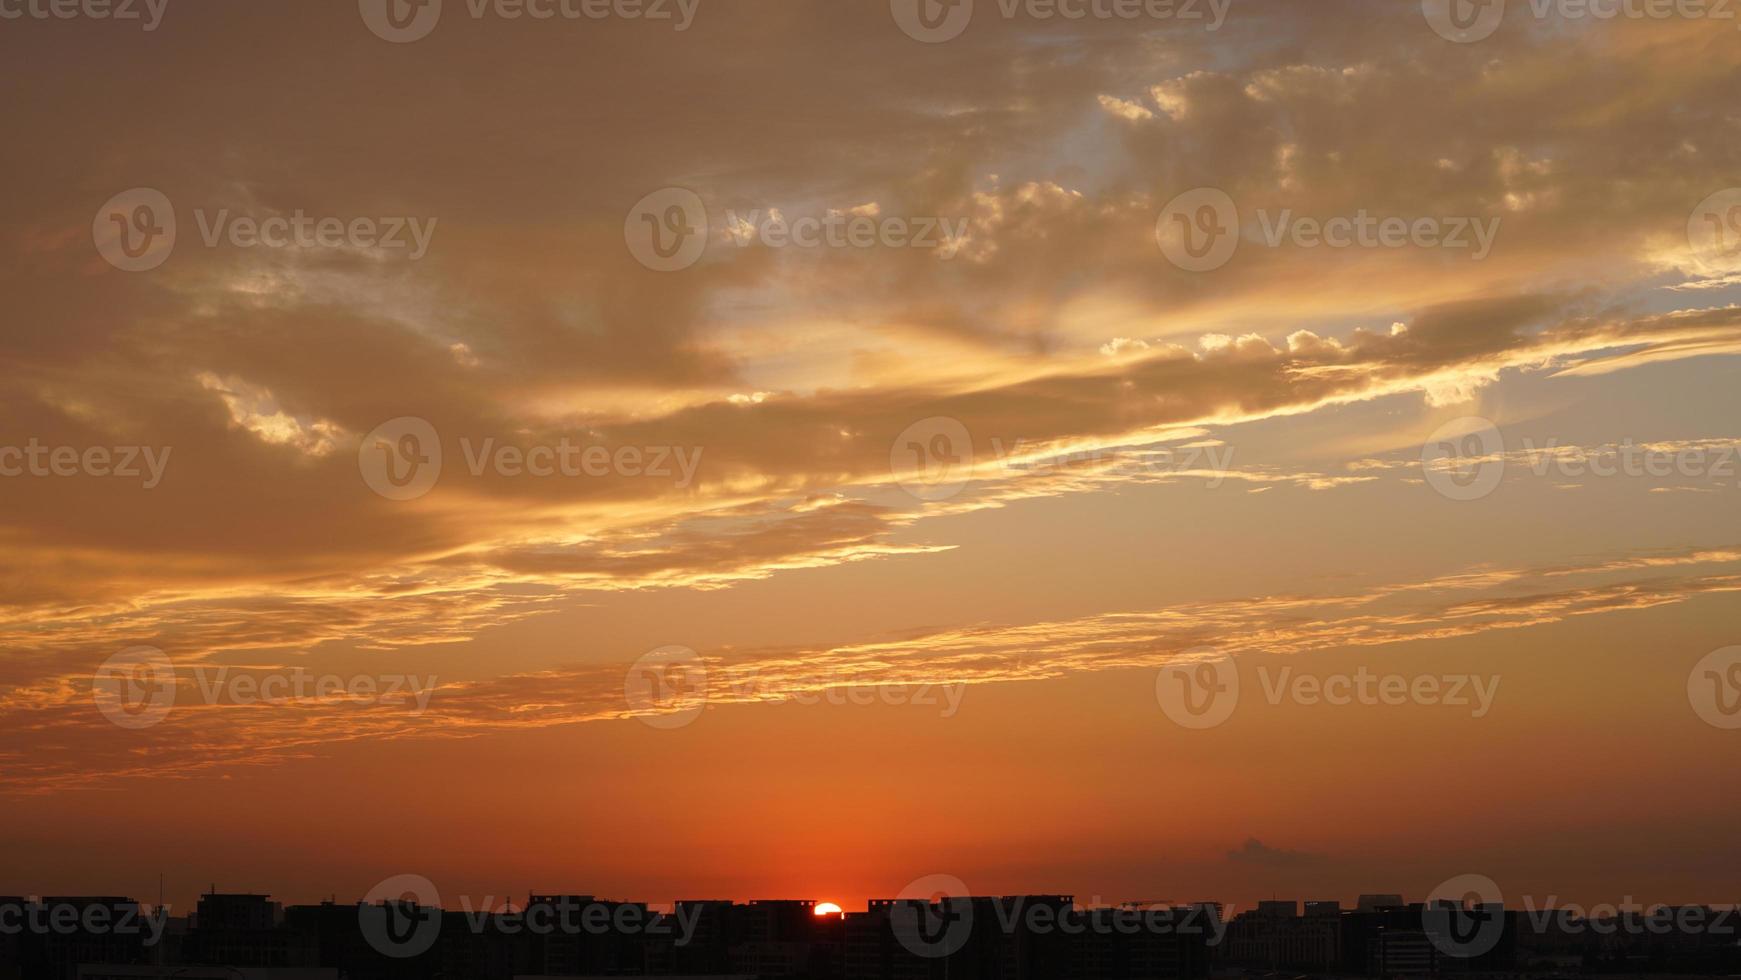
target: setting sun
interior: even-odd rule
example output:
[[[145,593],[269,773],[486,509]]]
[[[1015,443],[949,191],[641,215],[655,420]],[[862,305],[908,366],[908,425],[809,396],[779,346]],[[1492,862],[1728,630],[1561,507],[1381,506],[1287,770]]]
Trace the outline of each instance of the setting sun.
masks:
[[[817,904],[814,908],[814,914],[818,916],[839,915],[843,913],[842,907],[836,903],[828,902],[823,902]]]

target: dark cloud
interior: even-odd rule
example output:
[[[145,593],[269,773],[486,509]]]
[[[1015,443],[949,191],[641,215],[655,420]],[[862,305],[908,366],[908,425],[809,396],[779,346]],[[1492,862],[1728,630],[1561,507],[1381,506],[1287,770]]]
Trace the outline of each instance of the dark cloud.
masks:
[[[1227,860],[1235,862],[1274,868],[1289,868],[1320,863],[1325,859],[1320,855],[1303,851],[1271,847],[1254,837],[1246,839],[1240,847],[1226,853]]]

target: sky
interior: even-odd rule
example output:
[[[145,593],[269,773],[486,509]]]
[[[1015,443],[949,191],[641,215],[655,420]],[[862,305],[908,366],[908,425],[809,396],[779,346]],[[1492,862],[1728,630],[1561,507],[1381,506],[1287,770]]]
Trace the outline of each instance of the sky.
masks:
[[[424,876],[449,906],[561,891],[628,899],[811,898],[853,906],[944,876],[976,894],[1070,893],[1080,902],[1343,899],[1484,875],[1514,904],[1736,900],[1741,702],[1740,390],[1741,34],[1732,13],[1631,4],[1610,18],[1558,3],[1249,0],[1048,5],[1037,0],[629,3],[226,3],[0,3],[9,138],[0,147],[0,538],[0,894],[126,894],[187,907],[205,887],[349,902],[397,874]]]

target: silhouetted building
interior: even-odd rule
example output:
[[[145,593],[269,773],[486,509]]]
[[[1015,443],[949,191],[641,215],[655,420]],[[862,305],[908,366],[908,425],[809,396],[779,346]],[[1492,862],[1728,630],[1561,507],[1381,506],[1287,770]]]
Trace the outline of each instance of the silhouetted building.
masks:
[[[673,974],[696,975],[727,974],[730,967],[730,953],[735,925],[732,902],[725,900],[688,900],[675,903],[672,916],[681,928],[683,923],[688,923],[686,933],[675,938],[670,946],[668,963],[662,964]]]
[[[645,903],[608,902],[589,895],[532,895],[524,911],[527,923],[540,923],[532,937],[534,971],[555,975],[625,976],[646,974],[650,965],[649,945],[656,941],[648,928],[657,919]]]
[[[147,942],[150,937],[141,905],[131,899],[118,897],[47,897],[38,902],[37,921],[46,927],[27,930],[20,956],[28,980],[76,979],[81,964],[148,964]]]
[[[814,978],[818,980],[838,980],[843,971],[844,923],[837,917],[818,917],[815,913],[815,902],[806,900],[763,900],[731,908],[735,922],[728,965],[733,973],[765,977]]]
[[[265,895],[207,893],[200,898],[180,957],[182,962],[190,964],[283,968],[318,966],[318,949],[314,938],[283,927],[284,915],[282,907]]]
[[[153,966],[90,965],[80,967],[77,980],[163,980],[169,976],[180,980],[346,980],[338,971],[324,968],[283,968],[216,966],[177,966],[167,972],[165,967]]]
[[[23,927],[26,898],[0,896],[0,920],[20,923],[19,928],[0,930],[0,980],[24,980],[22,957],[24,952]]]
[[[1209,976],[1211,950],[1210,943],[1218,932],[1219,908],[1207,906],[1161,906],[1149,905],[1081,910],[1073,914],[1072,925],[1077,931],[1068,951],[1068,959],[1057,975],[1075,980],[1136,980],[1143,977],[1158,980],[1180,980]]]
[[[955,898],[931,902],[911,900],[875,900],[866,912],[845,915],[845,977],[849,980],[994,980],[1090,980],[1128,978],[1161,978],[1167,980],[1207,977],[1210,965],[1210,942],[1218,930],[1219,909],[1213,906],[1076,908],[1070,895]]]

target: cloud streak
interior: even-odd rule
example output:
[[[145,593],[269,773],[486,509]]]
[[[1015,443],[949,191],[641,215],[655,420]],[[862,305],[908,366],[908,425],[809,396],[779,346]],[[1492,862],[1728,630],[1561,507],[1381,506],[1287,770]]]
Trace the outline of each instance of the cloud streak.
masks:
[[[1575,565],[1476,569],[1419,581],[1387,584],[1344,594],[1267,596],[1097,615],[1073,620],[944,630],[898,639],[825,648],[775,649],[706,656],[704,685],[667,706],[626,697],[624,664],[593,664],[437,686],[424,711],[413,712],[408,698],[310,697],[286,703],[208,703],[200,699],[198,679],[214,668],[183,658],[177,669],[178,706],[164,723],[140,732],[110,726],[94,706],[89,675],[68,675],[14,692],[0,715],[8,749],[0,753],[4,789],[13,793],[108,785],[135,776],[187,777],[305,757],[355,739],[446,739],[660,715],[673,710],[789,701],[845,687],[928,688],[1038,681],[1100,671],[1152,669],[1205,655],[1294,655],[1354,647],[1378,647],[1544,626],[1575,618],[1678,604],[1698,596],[1741,592],[1741,548],[1617,556]],[[235,670],[262,676],[290,669],[284,664],[257,663]],[[38,750],[49,743],[73,750],[51,753]]]

